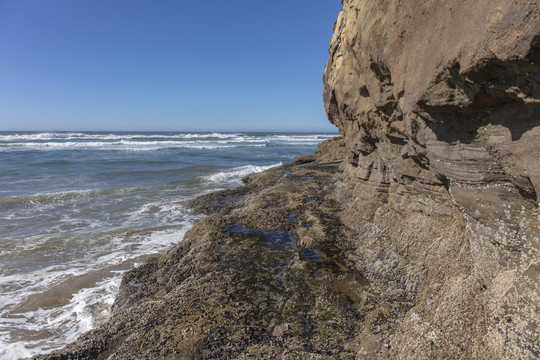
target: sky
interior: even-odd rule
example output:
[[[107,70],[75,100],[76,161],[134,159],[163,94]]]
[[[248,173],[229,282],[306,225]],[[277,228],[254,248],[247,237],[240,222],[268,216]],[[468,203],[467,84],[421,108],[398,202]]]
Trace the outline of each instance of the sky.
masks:
[[[0,131],[83,131],[330,131],[337,131],[324,114],[322,77],[327,59],[333,25],[341,8],[340,0],[276,0],[270,1],[224,0],[0,0]]]

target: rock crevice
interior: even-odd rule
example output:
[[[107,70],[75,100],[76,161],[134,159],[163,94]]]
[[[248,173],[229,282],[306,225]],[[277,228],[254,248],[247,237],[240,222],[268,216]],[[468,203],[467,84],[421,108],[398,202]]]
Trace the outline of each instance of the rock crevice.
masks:
[[[415,306],[405,314],[391,341],[392,356],[398,358],[505,358],[534,358],[539,355],[539,236],[537,191],[540,187],[540,108],[540,65],[538,61],[539,7],[535,1],[470,1],[448,2],[424,1],[343,1],[343,11],[338,18],[324,77],[324,100],[329,117],[344,136],[348,154],[340,189],[343,201],[354,199],[342,214],[347,226],[359,230],[362,226],[395,229],[375,242],[371,233],[359,237],[359,248],[375,252],[375,258],[358,260],[373,268],[381,256],[388,262],[391,257],[407,253],[408,265],[395,267],[406,279],[407,287],[416,289]],[[383,207],[387,214],[395,214],[391,223],[375,215]]]
[[[47,359],[399,359],[535,359],[540,357],[540,238],[538,199],[540,182],[540,10],[537,0],[383,0],[342,0],[343,10],[336,21],[324,77],[324,102],[329,119],[343,135],[320,144],[318,153],[299,157],[295,162],[244,178],[245,186],[203,196],[190,203],[195,210],[209,215],[189,230],[179,245],[125,275],[109,322],[62,350],[38,358]]]

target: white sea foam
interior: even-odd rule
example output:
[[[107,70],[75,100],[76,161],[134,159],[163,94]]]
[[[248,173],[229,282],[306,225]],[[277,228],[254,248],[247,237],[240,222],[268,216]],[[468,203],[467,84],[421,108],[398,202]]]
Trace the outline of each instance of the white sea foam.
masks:
[[[182,240],[185,233],[194,223],[198,217],[192,216],[183,204],[186,198],[178,195],[164,197],[160,194],[161,199],[144,203],[130,213],[121,213],[124,228],[114,229],[109,222],[101,224],[98,220],[86,221],[87,229],[91,225],[93,235],[77,234],[73,229],[63,235],[60,225],[48,236],[41,234],[28,237],[2,240],[2,246],[10,248],[9,255],[3,251],[1,255],[13,259],[25,259],[37,254],[60,264],[41,267],[29,271],[24,269],[23,263],[16,266],[21,270],[7,273],[4,264],[0,265],[0,313],[0,359],[18,359],[53,350],[73,341],[82,333],[96,326],[108,316],[108,310],[114,300],[121,278],[121,273],[151,254],[161,253]],[[85,279],[103,273],[104,269],[109,274],[96,284],[77,290],[68,302],[60,306],[21,311],[15,309],[25,309],[28,299],[43,299],[48,290],[58,288],[63,289],[75,279]],[[74,198],[79,205],[86,197],[93,202],[104,192],[114,204],[121,194],[107,189],[83,191],[63,192],[40,195],[36,198],[32,196],[22,199],[11,199],[36,214],[36,207],[41,208],[54,200],[57,205]],[[80,205],[70,216],[65,214],[58,219],[59,224],[75,225],[82,220],[72,217],[81,211]],[[69,249],[74,254],[67,258],[63,258],[62,249]],[[18,340],[11,334],[22,334],[22,340]],[[84,253],[83,257],[75,254]]]
[[[2,328],[12,329],[16,328],[18,332],[37,334],[44,331],[55,334],[56,338],[53,344],[45,338],[35,340],[14,341],[8,331],[0,330],[0,358],[14,360],[57,349],[75,340],[78,336],[94,327],[108,318],[110,314],[110,307],[114,301],[115,296],[118,290],[123,272],[114,272],[112,277],[106,278],[90,288],[84,288],[74,294],[70,301],[63,306],[50,309],[40,309],[28,312],[18,313],[8,318],[0,317]]]
[[[220,138],[229,139],[233,138],[235,139],[240,137],[242,135],[239,133],[203,133],[199,134],[191,134],[177,135],[177,136],[189,139],[194,138],[200,138],[204,139],[213,138]]]
[[[84,133],[52,133],[47,132],[43,133],[28,133],[14,134],[0,135],[0,141],[15,141],[36,140],[60,139],[64,139],[79,138],[86,136]]]
[[[10,134],[4,135],[0,134],[0,142],[15,142],[30,141],[53,140],[121,140],[142,139],[146,140],[163,139],[221,139],[237,139],[245,135],[238,133],[162,133],[148,134],[112,133],[108,134],[90,133],[21,133],[19,134]]]
[[[131,151],[153,151],[172,148],[201,149],[213,149],[230,148],[242,146],[264,146],[268,144],[297,146],[298,145],[313,145],[335,135],[331,134],[265,134],[223,133],[196,133],[156,134],[132,134],[116,133],[106,134],[84,133],[39,133],[37,134],[16,134],[0,135],[0,151],[27,150],[39,150],[43,151],[69,149],[93,149]]]
[[[274,167],[282,165],[282,163],[279,163],[266,166],[262,166],[248,165],[234,168],[203,177],[202,178],[207,181],[217,183],[240,182],[242,177],[249,174],[261,172]]]
[[[159,226],[164,226],[173,224],[177,224],[179,220],[186,218],[187,210],[183,205],[184,199],[180,199],[177,201],[156,201],[143,204],[136,210],[130,213],[126,214],[126,224],[131,224],[135,225],[141,222],[141,218],[149,219],[153,223]],[[192,219],[192,216],[188,217]]]
[[[162,141],[142,142],[122,140],[118,142],[43,142],[45,143],[30,142],[11,144],[7,146],[0,145],[0,152],[22,150],[29,150],[50,151],[57,150],[78,149],[82,150],[87,149],[101,150],[132,151],[154,151],[168,149],[220,149],[242,147],[263,147],[267,145],[263,144],[257,144],[256,141],[242,140],[235,143],[233,142],[215,141],[211,142],[191,141]]]
[[[0,134],[0,142],[30,141],[35,140],[108,140],[131,139],[225,139],[252,138],[268,138],[287,141],[293,139],[323,139],[334,136],[336,134],[274,134],[270,133],[264,134],[228,133],[148,133],[144,134],[138,133],[90,133],[74,132],[70,133],[56,132],[47,132],[43,133]]]
[[[4,331],[0,331],[0,355],[3,360],[15,360],[27,358],[39,353],[42,352],[39,347],[36,352],[32,352],[27,349],[27,344],[20,342],[11,342],[10,340],[9,333]]]
[[[59,348],[73,341],[80,335],[98,325],[108,318],[110,307],[114,301],[123,274],[131,265],[123,270],[113,270],[124,263],[131,264],[142,256],[162,252],[181,241],[186,231],[193,225],[194,218],[183,220],[183,225],[150,232],[144,231],[133,234],[125,233],[107,242],[117,250],[111,251],[102,248],[104,253],[97,257],[91,253],[83,260],[69,262],[60,266],[54,266],[24,274],[15,274],[0,277],[0,359],[19,359]],[[50,308],[41,308],[29,311],[12,313],[9,309],[20,306],[30,297],[35,297],[47,290],[66,283],[70,279],[87,276],[108,268],[112,269],[107,276],[92,286],[80,289],[63,305]],[[28,334],[36,334],[35,340],[18,341],[10,336],[14,332]],[[48,335],[53,337],[54,341],[49,340]]]
[[[90,194],[100,190],[93,190],[88,189],[84,190],[76,190],[64,191],[48,193],[41,193],[32,195],[28,195],[8,197],[0,197],[0,205],[5,206],[20,204],[33,205],[51,203],[49,202],[58,201],[72,199],[76,197],[86,196]]]
[[[0,197],[0,207],[5,210],[0,216],[0,359],[17,359],[52,350],[74,339],[85,330],[96,326],[105,318],[116,293],[122,272],[144,261],[149,254],[163,252],[180,241],[196,219],[184,206],[186,199],[214,190],[239,185],[244,175],[265,170],[278,164],[267,166],[249,165],[216,169],[216,165],[240,161],[250,164],[288,161],[305,149],[285,147],[313,145],[332,135],[217,133],[135,134],[119,133],[73,133],[0,134],[0,151],[13,151],[13,163],[22,165],[11,174],[8,161],[0,181],[4,191]],[[209,149],[208,152],[189,151],[131,154],[122,152],[151,151],[181,148]],[[17,151],[30,149],[44,152],[22,157]],[[114,150],[102,157],[94,151]],[[88,158],[92,161],[87,172],[85,162]],[[176,161],[184,156],[190,161]],[[212,149],[233,149],[222,152]],[[78,151],[89,148],[92,152]],[[259,147],[270,147],[267,151]]]

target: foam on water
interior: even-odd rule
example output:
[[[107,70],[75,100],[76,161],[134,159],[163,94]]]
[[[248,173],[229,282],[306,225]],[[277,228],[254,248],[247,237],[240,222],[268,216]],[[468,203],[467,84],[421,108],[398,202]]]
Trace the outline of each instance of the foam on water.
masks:
[[[28,273],[0,277],[0,359],[17,359],[57,349],[73,341],[81,334],[97,326],[108,318],[110,309],[120,285],[122,274],[137,263],[141,263],[149,254],[161,253],[180,241],[196,219],[192,218],[184,221],[183,227],[175,227],[131,233],[127,231],[109,241],[112,249],[101,254],[91,254],[85,259],[74,259],[61,266],[53,266]],[[18,336],[25,341],[17,341]]]
[[[286,144],[293,145],[313,145],[331,136],[331,134],[303,135],[263,134],[239,133],[191,133],[169,134],[104,134],[82,133],[41,133],[39,134],[18,134],[0,135],[0,151],[33,150],[92,149],[127,151],[155,151],[167,149],[208,149],[212,150],[241,147],[264,147],[268,145],[281,145]]]
[[[61,143],[55,142],[37,143],[31,142],[16,144],[12,144],[8,147],[0,146],[0,151],[29,150],[52,150],[71,149],[76,148],[82,150],[92,148],[96,148],[104,150],[127,151],[153,151],[171,149],[220,149],[240,147],[264,147],[264,144],[245,144],[246,141],[241,141],[237,144],[231,143],[209,142],[205,143],[199,142],[156,141],[151,143],[131,141],[122,141],[120,142],[77,142]]]
[[[34,205],[42,205],[52,203],[56,201],[63,201],[71,199],[76,197],[80,197],[90,195],[96,190],[71,190],[69,191],[65,191],[50,193],[42,193],[38,194],[21,196],[3,197],[0,198],[0,206],[27,205],[27,206]]]
[[[58,132],[54,132],[50,133],[19,133],[0,135],[0,141],[6,142],[11,141],[59,140],[109,140],[132,139],[160,139],[164,138],[181,139],[224,139],[237,138],[244,135],[240,133],[179,133],[175,134],[167,133],[148,133],[144,134],[132,133],[100,133]]]
[[[75,294],[68,303],[63,306],[50,309],[39,309],[32,311],[18,313],[8,318],[1,317],[3,328],[9,331],[0,330],[0,359],[17,359],[31,356],[60,348],[64,345],[74,341],[79,335],[91,329],[108,318],[110,314],[110,308],[113,303],[120,284],[123,271],[118,271],[112,276],[97,283],[94,287],[82,289]],[[14,341],[13,336],[14,332],[20,336],[28,335],[25,341]],[[55,341],[51,342],[48,338],[48,334],[55,336]]]
[[[140,188],[116,190],[88,190],[53,193],[0,199],[4,208],[13,210],[17,225],[11,232],[9,224],[13,219],[0,223],[0,231],[5,237],[0,237],[0,325],[0,358],[18,359],[58,348],[72,341],[78,336],[105,320],[121,280],[121,274],[144,260],[150,254],[161,253],[182,240],[184,233],[198,220],[183,205],[188,198],[173,187],[167,190],[156,188]],[[105,210],[112,205],[117,207],[120,202],[128,202],[119,214]],[[37,220],[40,233],[30,236],[24,234]],[[29,221],[24,230],[18,229],[25,221]],[[28,220],[24,220],[24,214],[28,215]]]
[[[243,138],[248,139],[268,139],[286,141],[314,141],[320,141],[330,137],[335,136],[335,134],[294,134],[250,133],[154,133],[77,133],[53,132],[51,133],[18,133],[0,134],[0,142],[17,142],[30,141],[53,140],[120,140],[143,139],[153,140],[160,139],[175,139],[179,140],[186,139],[227,139],[238,140]]]
[[[237,167],[210,175],[201,177],[207,181],[217,183],[228,183],[232,182],[236,183],[241,184],[241,178],[246,175],[253,173],[261,172],[269,169],[275,167],[282,165],[282,163],[279,163],[266,166],[258,166],[250,165],[239,167]]]
[[[185,232],[198,220],[184,205],[191,198],[215,190],[240,185],[242,176],[255,172],[259,172],[292,160],[298,155],[315,151],[317,143],[334,134],[216,133],[4,133],[0,132],[0,359],[19,359],[62,347],[87,330],[95,327],[107,319],[123,273],[145,261],[149,255],[163,252],[182,240]]]

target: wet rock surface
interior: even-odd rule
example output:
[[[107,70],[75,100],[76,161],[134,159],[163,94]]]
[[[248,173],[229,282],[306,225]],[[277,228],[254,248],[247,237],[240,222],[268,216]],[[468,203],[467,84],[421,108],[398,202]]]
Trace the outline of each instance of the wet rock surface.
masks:
[[[540,27],[538,2],[530,0],[420,1],[373,1],[345,0],[336,24],[325,74],[324,102],[330,120],[344,136],[322,143],[317,154],[299,157],[295,162],[244,178],[245,186],[200,197],[192,202],[194,211],[210,214],[187,233],[183,242],[170,251],[125,274],[109,323],[81,337],[77,343],[40,359],[372,359],[537,359],[540,355],[540,235],[537,193],[540,185]]]
[[[393,322],[383,321],[382,314],[373,315],[375,301],[391,300],[367,279],[354,257],[355,246],[350,240],[350,233],[339,218],[343,210],[334,197],[336,182],[346,147],[339,137],[321,144],[322,151],[315,155],[299,157],[296,162],[246,177],[244,187],[205,195],[192,202],[193,210],[209,214],[189,231],[182,242],[165,254],[125,274],[109,323],[82,336],[77,343],[40,359],[142,359],[169,358],[173,359],[272,358],[354,359],[358,350],[356,336],[365,326],[365,318],[370,315],[381,329],[394,326]],[[397,299],[386,309],[390,313],[408,307],[407,299]]]

